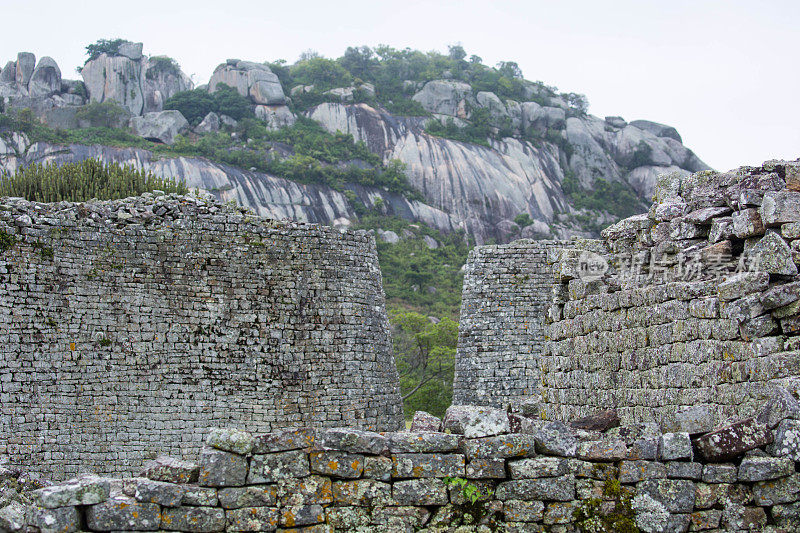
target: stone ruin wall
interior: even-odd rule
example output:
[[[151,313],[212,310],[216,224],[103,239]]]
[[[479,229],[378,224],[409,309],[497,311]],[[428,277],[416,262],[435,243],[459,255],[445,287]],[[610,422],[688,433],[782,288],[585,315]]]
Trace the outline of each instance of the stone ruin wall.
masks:
[[[542,359],[541,415],[550,419],[572,419],[602,408],[616,407],[624,422],[657,422],[668,428],[676,424],[676,415],[691,407],[705,406],[713,423],[751,416],[776,387],[800,376],[800,276],[800,162],[769,162],[758,168],[746,167],[727,173],[703,172],[682,178],[676,175],[661,176],[650,212],[624,220],[603,231],[604,258],[610,269],[597,280],[580,270],[581,259],[588,256],[579,249],[564,250],[555,264],[555,275],[560,283],[548,316],[548,352]]]
[[[209,427],[223,425],[268,431],[274,427],[309,425],[324,427],[347,425],[376,430],[395,430],[403,422],[398,380],[392,356],[380,274],[373,238],[365,233],[262,219],[235,209],[191,197],[147,196],[112,202],[37,204],[9,198],[0,200],[0,268],[0,452],[13,465],[25,465],[58,480],[76,472],[119,473],[133,471],[158,450],[182,457],[196,454]]]
[[[550,304],[553,284],[552,268],[547,261],[548,250],[568,245],[568,241],[548,241],[518,240],[509,244],[477,247],[470,252],[465,270],[454,383],[454,404],[502,406],[529,398],[539,387],[539,358],[544,348],[544,317]]]
[[[800,162],[769,162],[760,168],[745,167],[728,173],[702,172],[686,177],[670,175],[661,178],[653,205],[648,214],[631,217],[603,231],[603,240],[562,243],[519,241],[506,246],[477,248],[467,264],[456,371],[455,403],[523,404],[525,411],[549,420],[573,420],[603,409],[616,408],[623,423],[653,422],[675,428],[675,414],[699,405],[711,425],[750,415],[775,387],[800,376],[800,277],[796,274],[800,258]],[[610,269],[599,279],[588,278],[579,267],[588,257],[606,263]],[[538,273],[527,279],[523,270]]]
[[[559,422],[544,422],[508,414],[503,409],[451,406],[443,421],[428,416],[408,432],[376,433],[345,428],[277,430],[266,434],[216,428],[209,431],[196,462],[160,457],[144,466],[138,477],[119,479],[88,476],[22,494],[17,500],[0,508],[0,526],[11,532],[140,531],[222,532],[268,531],[371,532],[451,531],[557,532],[594,531],[601,516],[612,513],[642,529],[625,526],[625,531],[678,532],[705,530],[795,532],[800,522],[800,420],[783,418],[798,415],[800,403],[796,400],[765,407],[769,426],[749,422],[742,425],[692,439],[687,432],[662,433],[652,424],[613,428],[605,432],[572,430]],[[633,503],[614,505],[621,493]],[[474,504],[468,502],[469,491],[480,491]],[[476,516],[481,526],[470,525],[469,515]],[[713,444],[723,439],[723,449]],[[775,434],[768,427],[778,423]]]

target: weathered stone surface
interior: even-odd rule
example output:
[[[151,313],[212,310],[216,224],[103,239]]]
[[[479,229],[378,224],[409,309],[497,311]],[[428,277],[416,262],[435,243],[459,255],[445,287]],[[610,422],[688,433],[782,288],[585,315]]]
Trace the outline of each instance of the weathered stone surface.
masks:
[[[178,110],[166,110],[168,111],[153,112],[147,113],[142,116],[136,116],[131,119],[131,128],[135,134],[144,138],[167,144],[173,144],[177,135],[187,130],[190,125]]]
[[[300,506],[314,504],[326,505],[333,502],[333,483],[330,478],[316,475],[313,475],[299,479],[291,478],[278,481],[278,497],[281,505]]]
[[[691,523],[690,530],[698,531],[701,530],[711,530],[719,527],[722,514],[722,510],[710,509],[712,510],[698,511],[691,513],[690,518]]]
[[[667,463],[667,477],[673,479],[688,479],[697,481],[702,478],[703,464],[694,462],[682,461],[671,461]]]
[[[455,451],[458,447],[460,438],[456,435],[436,432],[420,431],[414,432],[397,432],[387,433],[388,443],[390,453],[427,453]]]
[[[37,505],[50,509],[69,506],[82,505],[88,505],[100,503],[108,499],[110,492],[110,485],[107,479],[91,476],[83,476],[58,485],[49,486],[36,490],[32,493],[32,498]]]
[[[184,488],[184,492],[182,502],[183,505],[192,506],[200,506],[213,507],[217,506],[219,502],[216,488],[210,487],[200,487],[191,485]]]
[[[687,480],[663,479],[646,480],[638,484],[636,489],[638,494],[646,494],[663,505],[671,513],[692,513],[695,503],[695,484]]]
[[[759,210],[761,216],[767,226],[774,226],[787,223],[800,222],[800,192],[790,191],[770,191],[765,193],[762,204]]]
[[[117,530],[130,531],[154,531],[162,527],[162,514],[158,504],[138,502],[131,498],[117,496],[101,503],[86,507],[86,519],[89,529],[96,531],[113,531]],[[220,511],[224,516],[224,511]]]
[[[392,494],[395,501],[400,505],[443,505],[449,502],[447,489],[443,481],[439,479],[430,478],[428,479],[415,479],[395,482],[392,486]]]
[[[693,457],[692,443],[689,434],[685,432],[677,433],[666,433],[661,436],[659,448],[660,448],[660,458],[665,461],[686,460],[691,460]]]
[[[757,269],[772,274],[791,276],[798,274],[797,266],[793,261],[791,249],[783,238],[773,231],[769,231],[766,235],[759,240],[749,251],[749,255],[755,263]]]
[[[279,515],[279,524],[287,527],[308,526],[324,522],[325,518],[325,511],[321,505],[308,505],[304,506],[290,507],[281,509]]]
[[[759,293],[766,290],[769,284],[769,274],[765,272],[744,272],[731,276],[719,284],[718,289],[719,298],[724,301],[734,300],[753,293]]]
[[[3,531],[14,532],[23,531],[26,524],[26,508],[20,502],[12,501],[0,509],[0,527]],[[55,510],[44,510],[52,513]]]
[[[181,507],[164,509],[161,514],[161,529],[173,531],[179,531],[191,533],[209,533],[223,530],[226,525],[226,514],[224,509],[207,507],[189,507],[183,506]]]
[[[767,447],[767,452],[776,457],[787,457],[797,462],[800,462],[800,420],[793,420],[787,419],[779,423],[775,432],[774,442]]]
[[[320,445],[323,449],[344,451],[354,453],[363,453],[379,455],[388,451],[388,440],[384,436],[374,432],[345,428],[333,428],[321,432],[318,436]]]
[[[198,464],[182,460],[172,457],[162,455],[151,461],[146,462],[143,468],[140,472],[140,476],[156,481],[160,481],[174,483],[192,483],[197,482],[200,468]]]
[[[244,532],[259,531],[276,531],[279,520],[278,509],[267,507],[247,507],[245,508],[231,509],[225,513],[226,519],[226,531]]]
[[[466,97],[471,94],[472,90],[468,84],[461,82],[445,80],[434,80],[426,83],[422,90],[415,94],[412,99],[418,102],[428,111],[432,113],[466,118]]]
[[[371,523],[377,526],[385,527],[390,530],[395,529],[399,531],[410,531],[419,530],[428,520],[430,516],[430,512],[424,508],[411,506],[383,506],[377,508],[373,511]]]
[[[734,483],[737,479],[737,469],[736,465],[730,464],[708,464],[703,467],[702,481],[706,483]]]
[[[367,505],[391,505],[396,503],[392,496],[392,485],[383,482],[372,480],[354,480],[352,481],[338,481],[333,483],[333,501],[338,504],[362,506]]]
[[[753,497],[756,505],[769,506],[787,503],[792,503],[800,499],[800,473],[795,473],[784,477],[767,481],[756,482],[753,486]]]
[[[764,457],[750,456],[744,458],[739,466],[738,475],[738,481],[753,482],[769,480],[791,475],[795,470],[794,462],[789,457]]]
[[[33,506],[28,508],[25,515],[25,519],[29,525],[36,527],[42,533],[70,533],[79,530],[81,526],[77,508],[72,506],[53,509],[49,509]],[[10,523],[4,523],[0,518],[0,527],[4,527],[7,530],[14,530]],[[11,502],[5,509],[19,502]]]
[[[648,479],[667,478],[667,469],[664,464],[652,461],[639,460],[627,461],[620,462],[619,473],[619,481],[622,483],[634,483]]]
[[[317,431],[312,428],[301,428],[299,429],[288,429],[266,434],[255,435],[252,452],[255,454],[260,454],[311,448],[316,443]]]
[[[448,407],[441,427],[455,434],[463,435],[468,438],[486,437],[510,432],[510,426],[506,412],[500,409],[465,405],[455,405]]]
[[[503,482],[498,485],[496,492],[496,498],[503,501],[516,499],[529,500],[541,500],[570,501],[575,499],[575,478],[571,474],[554,478],[522,479]]]
[[[753,418],[749,418],[706,434],[693,440],[694,445],[708,462],[724,462],[730,460],[747,451],[763,446],[772,442],[772,433],[766,426],[758,422]]]
[[[277,501],[277,489],[271,485],[266,485],[262,486],[231,487],[218,490],[218,495],[219,505],[226,509],[236,509],[246,507],[254,507],[275,506]]]
[[[615,439],[602,439],[602,440],[583,442],[579,443],[577,449],[577,457],[581,459],[593,461],[619,461],[626,458],[628,451],[624,441]]]
[[[410,431],[415,432],[419,431],[430,432],[438,432],[441,428],[441,419],[431,414],[424,411],[416,411],[413,416]]]
[[[800,523],[800,502],[796,503],[783,505],[777,505],[772,508],[772,515],[775,520],[778,527],[787,528],[787,531],[791,531],[790,527],[796,527],[796,523]]]
[[[757,507],[746,507],[736,504],[730,504],[725,506],[722,517],[721,524],[727,531],[763,531],[767,523],[767,517],[763,508]]]
[[[479,459],[471,459],[466,465],[465,470],[465,477],[468,479],[477,479],[506,478],[505,459]]]
[[[386,457],[375,457],[367,456],[365,459],[365,464],[363,474],[363,478],[376,479],[384,481],[388,481],[391,477],[392,462],[390,458]]]
[[[785,388],[776,386],[773,395],[756,417],[758,422],[765,425],[771,429],[775,428],[785,419],[789,419],[800,420],[800,401]]]
[[[555,455],[566,457],[575,457],[577,450],[577,439],[573,431],[563,423],[559,422],[548,422],[539,427],[535,432],[536,446],[536,452]]]
[[[365,463],[365,457],[362,455],[333,451],[324,451],[320,452],[311,452],[309,456],[311,472],[343,478],[356,478],[360,477],[363,471]]]
[[[547,504],[543,520],[544,524],[552,526],[554,524],[568,524],[573,522],[575,512],[579,506],[579,502],[575,501],[576,502],[555,502]]]
[[[647,438],[637,439],[629,446],[628,451],[627,459],[634,460],[647,460],[652,461],[658,459],[658,452],[660,437],[651,437]]]
[[[566,459],[554,457],[537,457],[513,461],[509,461],[508,465],[512,479],[539,478],[544,477],[552,477],[564,475],[569,471],[568,463]]]
[[[757,209],[749,208],[732,214],[733,233],[741,239],[764,234],[766,228]]]
[[[248,474],[248,463],[246,457],[236,454],[206,447],[200,452],[198,483],[204,486],[220,487],[229,486],[239,486],[244,485],[247,480]]]
[[[398,478],[463,477],[465,473],[465,459],[463,455],[457,454],[392,454],[393,465],[391,477]]]
[[[61,72],[56,62],[50,57],[45,56],[40,58],[32,74],[28,83],[28,95],[34,98],[43,97],[47,97],[61,92]]]
[[[302,451],[294,451],[280,452],[269,454],[257,454],[252,457],[247,478],[247,483],[269,483],[284,479],[291,477],[304,477],[310,474],[308,455]],[[202,481],[202,469],[201,471],[201,483]]]
[[[462,444],[462,448],[465,454],[468,459],[481,458],[513,458],[534,456],[535,452],[536,440],[535,435],[517,434],[508,434],[491,437],[487,437],[465,440]]]
[[[570,422],[571,428],[595,431],[605,431],[609,429],[620,425],[620,420],[616,411],[614,410],[605,410],[583,418]]]
[[[152,503],[167,507],[176,507],[182,504],[184,492],[184,487],[171,483],[151,480],[146,478],[131,478],[123,480],[123,492],[127,495],[132,497],[137,501],[147,503]]]
[[[509,500],[504,502],[503,509],[505,520],[509,522],[538,522],[542,520],[544,515],[544,504],[539,501]]]
[[[234,428],[212,428],[207,437],[206,444],[211,447],[222,450],[243,455],[249,454],[253,449],[254,438],[250,433]]]
[[[786,306],[800,300],[800,282],[797,282],[784,285],[779,285],[770,289],[761,295],[761,304],[768,310],[774,309]]]

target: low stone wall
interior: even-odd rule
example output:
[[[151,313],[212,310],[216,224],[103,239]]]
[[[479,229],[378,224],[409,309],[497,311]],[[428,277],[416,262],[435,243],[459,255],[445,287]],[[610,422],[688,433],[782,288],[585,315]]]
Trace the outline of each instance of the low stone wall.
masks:
[[[629,218],[604,230],[592,253],[568,246],[553,261],[557,286],[548,316],[546,353],[541,359],[541,417],[568,421],[597,409],[616,408],[624,423],[656,421],[668,429],[675,426],[675,417],[686,408],[705,406],[713,423],[749,416],[775,388],[800,375],[800,162],[775,161],[726,173],[702,172],[687,177],[662,175],[650,213]]]
[[[395,430],[402,425],[402,405],[391,347],[379,267],[373,238],[367,233],[264,219],[240,209],[197,198],[147,194],[133,199],[104,202],[37,204],[18,199],[0,199],[0,451],[14,465],[27,466],[60,480],[80,472],[131,473],[161,450],[179,456],[196,455],[210,426],[245,425],[261,432],[277,427],[311,425],[322,427],[348,425],[374,430]]]
[[[465,406],[450,407],[442,424],[429,416],[426,428],[447,430],[377,433],[353,429],[293,429],[255,435],[236,429],[212,429],[196,464],[160,457],[146,465],[140,477],[117,479],[88,476],[28,493],[23,501],[0,507],[0,529],[22,532],[26,523],[43,532],[161,530],[192,532],[238,531],[453,531],[461,525],[471,526],[456,531],[561,532],[588,531],[592,521],[607,521],[605,531],[633,531],[632,524],[647,532],[746,530],[785,532],[797,531],[800,524],[800,419],[800,403],[785,391],[762,412],[764,423],[752,419],[691,440],[689,433],[660,433],[654,424],[612,428],[606,432],[575,430],[559,422],[545,422],[507,414],[504,410]]]
[[[545,313],[551,303],[552,289],[555,284],[547,258],[548,250],[569,245],[569,241],[550,241],[518,240],[509,244],[477,247],[470,252],[465,270],[454,381],[454,403],[488,405],[499,407],[520,402],[536,392],[540,384],[539,369],[539,358],[545,347]]]

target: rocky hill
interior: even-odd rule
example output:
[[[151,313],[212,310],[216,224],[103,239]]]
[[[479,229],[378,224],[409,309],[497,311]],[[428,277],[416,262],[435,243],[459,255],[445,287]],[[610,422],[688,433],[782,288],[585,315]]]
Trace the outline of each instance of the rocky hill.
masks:
[[[22,52],[0,72],[0,95],[4,108],[2,164],[8,170],[34,162],[73,160],[94,157],[142,166],[209,191],[225,201],[234,200],[264,215],[337,225],[353,225],[367,213],[401,217],[449,233],[461,230],[478,242],[594,234],[606,224],[644,209],[660,173],[686,174],[708,168],[682,141],[675,128],[644,120],[628,122],[619,117],[598,118],[587,113],[584,97],[523,79],[516,64],[507,62],[492,68],[452,46],[448,55],[387,48],[351,48],[337,61],[311,55],[290,66],[229,59],[216,68],[208,84],[196,88],[171,58],[143,56],[141,43],[102,40],[86,48],[90,57],[81,69],[82,81],[64,80],[54,60]],[[308,118],[330,134],[331,151],[322,154],[316,147],[322,133],[311,132]],[[358,152],[365,145],[370,155]]]

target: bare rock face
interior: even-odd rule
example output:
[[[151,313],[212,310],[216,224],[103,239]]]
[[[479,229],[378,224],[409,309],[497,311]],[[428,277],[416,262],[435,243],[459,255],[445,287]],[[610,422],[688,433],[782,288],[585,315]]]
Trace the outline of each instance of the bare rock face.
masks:
[[[273,106],[261,105],[257,105],[255,109],[256,117],[266,122],[268,130],[276,130],[286,126],[291,126],[296,122],[297,118],[286,105]]]
[[[102,53],[100,56],[86,63],[81,72],[85,84],[92,102],[103,102],[112,100],[127,108],[135,115],[140,115],[144,108],[144,91],[143,82],[145,73],[143,63],[140,59],[134,60],[125,56],[109,56]]]
[[[277,76],[265,65],[259,63],[230,59],[225,63],[219,65],[213,73],[208,85],[209,92],[214,92],[219,84],[223,83],[235,89],[243,96],[249,97],[254,104],[271,105],[283,105],[286,101],[283,89]]]
[[[52,58],[45,56],[40,59],[31,76],[28,86],[29,95],[32,97],[50,96],[61,91],[62,81],[61,76],[61,72],[57,64]]]
[[[773,435],[767,426],[753,418],[749,418],[703,435],[692,441],[694,445],[708,462],[724,462],[732,459],[747,451],[767,445],[773,441]]]
[[[428,111],[432,113],[455,116],[462,118],[468,118],[468,113],[466,109],[468,101],[472,102],[475,100],[471,96],[471,87],[467,84],[462,82],[446,80],[434,80],[425,84],[422,90],[417,93],[413,96],[413,100],[418,102]]]
[[[34,71],[36,60],[34,54],[29,52],[19,52],[17,58],[16,65],[15,80],[18,85],[26,87]]]
[[[144,112],[163,111],[163,105],[165,101],[176,93],[193,89],[194,85],[187,75],[182,72],[175,62],[165,57],[150,57],[145,61],[144,92]]]
[[[188,122],[179,111],[173,110],[155,112],[147,113],[140,117],[134,117],[131,121],[131,127],[134,133],[142,137],[159,141],[168,144],[172,144],[178,134],[186,130],[189,126]]]

